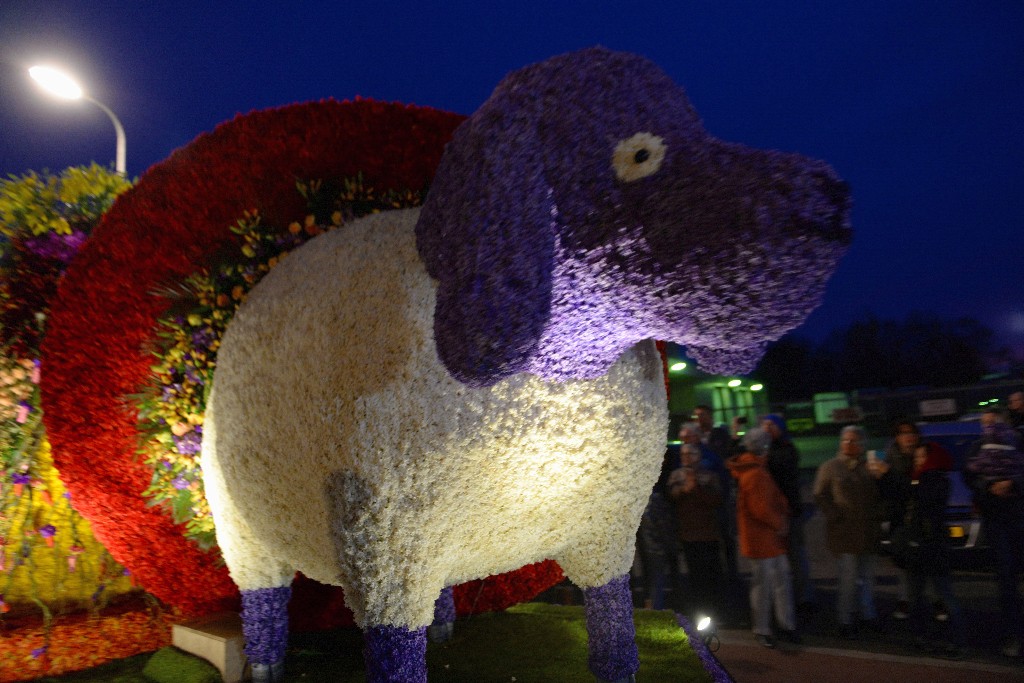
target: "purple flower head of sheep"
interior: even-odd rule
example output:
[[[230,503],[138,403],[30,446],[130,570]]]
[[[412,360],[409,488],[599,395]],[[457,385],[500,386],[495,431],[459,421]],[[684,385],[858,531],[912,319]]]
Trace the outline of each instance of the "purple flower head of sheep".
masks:
[[[456,379],[473,386],[487,386],[515,373],[530,372],[549,380],[600,377],[624,351],[641,339],[654,338],[686,344],[689,355],[710,372],[741,373],[753,369],[768,343],[800,324],[819,303],[827,280],[850,241],[848,188],[827,164],[794,154],[756,150],[709,136],[682,89],[648,59],[597,47],[556,57],[507,75],[480,109],[459,127],[447,147],[416,229],[418,248],[430,275],[438,281],[434,328],[439,357]]]

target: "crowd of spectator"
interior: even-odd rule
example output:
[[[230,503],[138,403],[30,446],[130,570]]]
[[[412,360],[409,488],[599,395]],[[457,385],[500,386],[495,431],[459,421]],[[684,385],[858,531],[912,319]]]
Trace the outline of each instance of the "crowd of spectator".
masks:
[[[954,460],[941,445],[924,439],[916,422],[902,419],[894,425],[891,442],[885,451],[868,450],[865,430],[852,424],[839,433],[836,456],[822,463],[815,472],[809,501],[801,499],[800,456],[780,415],[764,415],[752,429],[741,419],[734,419],[729,428],[714,425],[710,408],[701,404],[679,429],[680,449],[669,448],[641,526],[639,547],[652,608],[666,607],[666,591],[671,588],[676,608],[689,614],[722,618],[737,595],[749,601],[750,625],[759,644],[774,648],[776,636],[795,643],[801,642],[799,621],[821,607],[811,576],[804,527],[812,509],[824,517],[826,548],[835,561],[837,582],[834,616],[838,636],[854,639],[884,629],[875,601],[875,578],[880,562],[891,562],[897,578],[897,604],[886,620],[908,622],[915,644],[932,653],[957,658],[966,655],[965,623],[953,586],[946,512]],[[1010,395],[1009,410],[989,409],[981,418],[981,437],[968,453],[961,474],[982,517],[985,536],[994,552],[999,592],[1001,651],[1009,657],[1022,657],[1024,610],[1018,584],[1024,564],[1024,391]],[[750,577],[741,577],[736,556],[744,556]],[[686,575],[680,573],[679,555],[685,559]]]

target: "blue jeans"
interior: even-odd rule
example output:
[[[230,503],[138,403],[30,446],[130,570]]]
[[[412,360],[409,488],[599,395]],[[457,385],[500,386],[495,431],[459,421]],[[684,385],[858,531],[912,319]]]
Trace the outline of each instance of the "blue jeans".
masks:
[[[854,604],[855,596],[858,600],[861,619],[868,620],[877,619],[877,614],[874,602],[875,568],[875,556],[871,554],[861,554],[843,553],[837,557],[838,576],[837,621],[843,625],[851,625],[853,621]]]
[[[771,627],[772,613],[774,608],[775,619],[780,628],[789,631],[796,629],[790,568],[787,556],[783,554],[773,558],[751,559],[752,574],[751,578],[750,599],[752,612],[753,632],[759,635],[771,635],[772,631]]]

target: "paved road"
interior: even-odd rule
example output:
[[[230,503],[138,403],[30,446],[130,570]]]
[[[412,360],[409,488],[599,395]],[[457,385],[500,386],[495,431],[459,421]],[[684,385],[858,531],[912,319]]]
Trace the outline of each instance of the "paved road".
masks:
[[[747,631],[728,631],[720,634],[721,644],[715,655],[737,683],[796,683],[806,681],[816,683],[883,683],[894,681],[905,683],[996,683],[1024,680],[1024,668],[1010,664],[980,661],[976,658],[955,662],[932,658],[906,656],[873,651],[870,646],[850,647],[835,647],[812,645],[780,647],[774,650],[766,650],[758,645]]]

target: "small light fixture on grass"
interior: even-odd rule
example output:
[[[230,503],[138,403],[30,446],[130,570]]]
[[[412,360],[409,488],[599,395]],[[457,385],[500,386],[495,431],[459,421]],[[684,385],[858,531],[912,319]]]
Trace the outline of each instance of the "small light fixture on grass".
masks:
[[[702,641],[712,652],[717,651],[720,644],[714,624],[710,616],[704,615],[698,615],[696,622],[696,627],[698,635]]]
[[[755,392],[760,391],[764,388],[762,383],[757,383],[756,384],[752,384],[750,387],[750,391]]]
[[[733,379],[728,382],[727,386],[731,388],[735,388],[740,386],[742,383],[742,381],[738,379]]]

